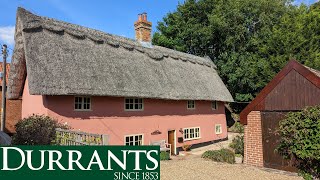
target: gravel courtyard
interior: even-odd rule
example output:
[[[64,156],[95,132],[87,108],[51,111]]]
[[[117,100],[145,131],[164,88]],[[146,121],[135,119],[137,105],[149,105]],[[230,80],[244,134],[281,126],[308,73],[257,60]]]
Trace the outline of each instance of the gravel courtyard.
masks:
[[[192,179],[203,180],[236,180],[241,179],[245,180],[270,179],[274,180],[285,179],[291,180],[303,178],[287,173],[271,170],[271,172],[257,168],[252,167],[243,165],[233,164],[218,163],[202,159],[198,156],[190,155],[193,157],[188,157],[184,159],[178,159],[167,161],[161,161],[161,180],[188,180]]]

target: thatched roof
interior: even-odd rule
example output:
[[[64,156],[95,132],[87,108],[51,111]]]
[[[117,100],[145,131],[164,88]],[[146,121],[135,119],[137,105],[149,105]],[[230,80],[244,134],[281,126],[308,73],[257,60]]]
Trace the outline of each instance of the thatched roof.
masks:
[[[320,77],[320,71],[309,67],[307,66],[303,66],[306,67],[308,69],[317,76]]]
[[[217,73],[215,64],[209,59],[195,56],[158,46],[145,47],[139,42],[126,38],[109,34],[92,29],[32,14],[24,9],[18,8],[15,37],[16,43],[11,65],[11,73],[9,79],[8,97],[12,99],[18,98],[21,94],[26,76],[28,77],[29,90],[32,95],[76,95],[138,97],[181,100],[183,99],[204,100],[233,101],[232,97]]]

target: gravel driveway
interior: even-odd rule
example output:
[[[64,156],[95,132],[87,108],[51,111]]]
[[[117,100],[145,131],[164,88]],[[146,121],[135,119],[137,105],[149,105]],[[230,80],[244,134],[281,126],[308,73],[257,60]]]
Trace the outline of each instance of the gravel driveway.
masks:
[[[193,157],[188,157],[184,159],[178,159],[167,161],[161,161],[161,180],[188,180],[192,179],[203,180],[231,180],[229,179],[236,180],[241,179],[245,180],[270,179],[276,180],[283,179],[293,180],[296,179],[302,179],[302,178],[292,174],[284,172],[280,172],[275,170],[271,170],[271,172],[257,168],[243,165],[235,164],[231,164],[219,163],[203,159],[198,156],[191,155]]]

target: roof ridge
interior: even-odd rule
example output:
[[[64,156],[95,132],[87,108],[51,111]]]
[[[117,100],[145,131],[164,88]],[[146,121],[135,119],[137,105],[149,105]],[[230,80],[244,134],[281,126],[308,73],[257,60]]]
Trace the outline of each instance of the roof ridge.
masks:
[[[98,44],[108,44],[112,46],[117,48],[121,46],[129,51],[136,50],[141,53],[144,53],[153,59],[157,60],[161,60],[165,57],[169,56],[174,59],[201,65],[209,67],[216,69],[215,63],[209,61],[204,57],[202,57],[182,52],[164,47],[154,45],[154,48],[150,48],[142,46],[138,41],[128,38],[108,33],[98,30],[75,24],[70,23],[52,18],[36,15],[30,12],[23,8],[19,7],[18,10],[18,15],[22,20],[22,27],[25,32],[32,31],[40,29],[45,29],[54,33],[64,35],[62,34],[66,33],[80,40],[86,38]]]

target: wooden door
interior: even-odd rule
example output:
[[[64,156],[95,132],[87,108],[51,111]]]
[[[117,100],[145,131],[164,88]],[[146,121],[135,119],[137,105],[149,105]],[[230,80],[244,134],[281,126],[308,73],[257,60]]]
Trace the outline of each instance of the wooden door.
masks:
[[[168,144],[171,144],[171,154],[174,155],[175,153],[175,130],[172,130],[168,131]]]
[[[296,170],[297,169],[293,167],[293,159],[292,161],[281,158],[283,157],[275,150],[278,146],[280,141],[280,137],[277,131],[279,127],[279,123],[284,117],[285,119],[286,112],[262,112],[261,114],[262,130],[263,152],[264,166],[270,168],[278,169],[282,170],[295,172]]]

